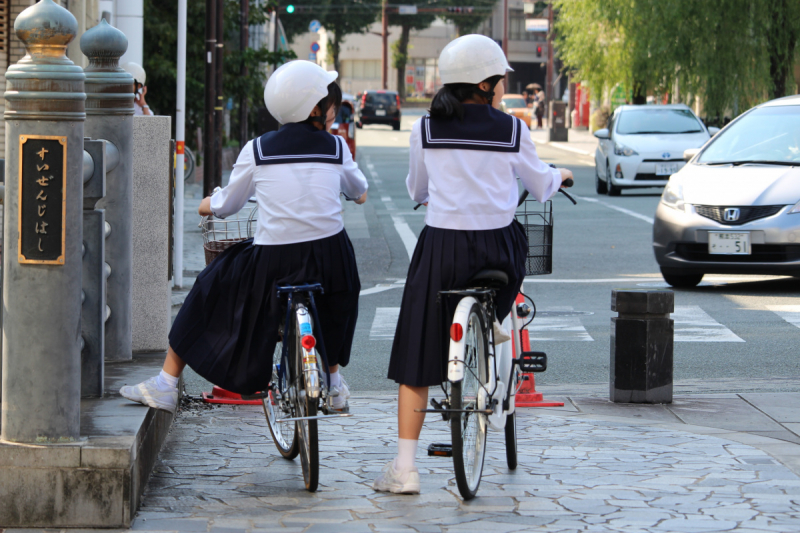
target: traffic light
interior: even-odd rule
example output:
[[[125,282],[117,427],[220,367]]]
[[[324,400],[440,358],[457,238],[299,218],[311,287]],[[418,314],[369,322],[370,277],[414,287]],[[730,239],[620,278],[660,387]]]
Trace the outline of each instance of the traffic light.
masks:
[[[542,46],[537,46],[536,55],[538,58],[542,57]]]
[[[286,12],[290,14],[293,13],[294,13],[295,9],[294,5],[290,5],[292,4],[286,6]]]

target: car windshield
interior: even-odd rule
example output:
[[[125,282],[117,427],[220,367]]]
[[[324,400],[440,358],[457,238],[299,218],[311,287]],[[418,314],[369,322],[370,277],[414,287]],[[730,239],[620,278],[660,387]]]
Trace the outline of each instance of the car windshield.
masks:
[[[618,119],[616,133],[629,135],[638,134],[667,134],[700,133],[704,131],[701,124],[691,111],[684,109],[673,109],[653,107],[648,109],[634,109],[622,111]]]
[[[503,101],[508,108],[522,108],[527,107],[525,100],[522,98],[504,98]]]
[[[756,109],[744,115],[715,138],[711,144],[703,151],[697,162],[701,164],[743,164],[747,163],[800,164],[800,106],[777,106]]]
[[[368,104],[375,105],[379,105],[390,106],[395,103],[396,99],[394,95],[385,93],[368,93],[366,101]]]

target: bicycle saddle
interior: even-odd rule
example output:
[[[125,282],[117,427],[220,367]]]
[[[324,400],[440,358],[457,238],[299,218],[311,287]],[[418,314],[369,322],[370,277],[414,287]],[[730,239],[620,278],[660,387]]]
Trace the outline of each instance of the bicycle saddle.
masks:
[[[504,272],[500,270],[487,269],[479,272],[471,278],[467,285],[470,287],[476,287],[492,289],[500,289],[508,285],[508,275]]]

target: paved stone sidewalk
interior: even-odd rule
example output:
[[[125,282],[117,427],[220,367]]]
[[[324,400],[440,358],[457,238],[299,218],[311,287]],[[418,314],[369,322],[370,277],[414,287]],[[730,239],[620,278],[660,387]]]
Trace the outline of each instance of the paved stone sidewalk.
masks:
[[[351,399],[354,417],[321,424],[321,489],[313,495],[303,490],[300,462],[281,459],[272,443],[262,411],[255,407],[190,408],[181,413],[163,450],[134,523],[133,530],[230,532],[237,531],[337,532],[546,531],[696,532],[700,531],[779,532],[800,531],[800,478],[767,454],[750,446],[711,436],[646,425],[557,414],[553,411],[520,410],[518,418],[520,465],[515,472],[507,470],[502,434],[490,432],[484,477],[476,500],[463,502],[455,486],[452,460],[418,455],[423,494],[413,497],[372,492],[371,482],[394,453],[395,406],[392,397]],[[425,449],[430,442],[449,442],[449,430],[443,422],[430,414],[420,443]]]

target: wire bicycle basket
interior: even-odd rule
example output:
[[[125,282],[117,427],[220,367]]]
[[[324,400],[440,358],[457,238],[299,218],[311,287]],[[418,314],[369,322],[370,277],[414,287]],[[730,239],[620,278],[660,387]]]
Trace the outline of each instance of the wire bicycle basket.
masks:
[[[552,273],[553,231],[552,201],[548,201],[543,204],[533,199],[526,199],[518,209],[514,217],[522,226],[528,240],[528,252],[526,258],[526,275],[543,275]]]
[[[211,216],[202,218],[200,225],[202,236],[206,265],[210,264],[217,256],[227,249],[236,244],[254,236],[257,220],[257,205],[248,210],[244,209],[234,216],[224,219],[218,219]]]

